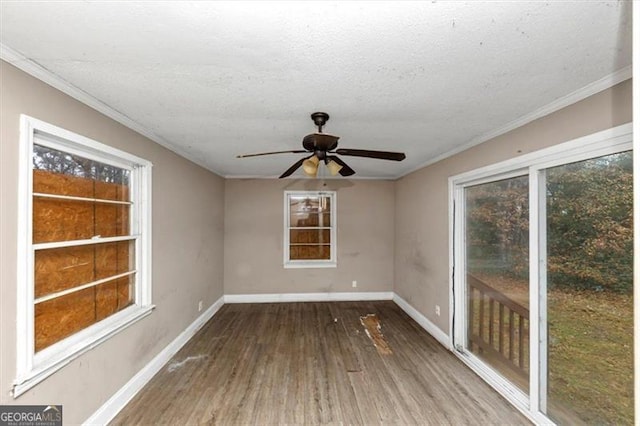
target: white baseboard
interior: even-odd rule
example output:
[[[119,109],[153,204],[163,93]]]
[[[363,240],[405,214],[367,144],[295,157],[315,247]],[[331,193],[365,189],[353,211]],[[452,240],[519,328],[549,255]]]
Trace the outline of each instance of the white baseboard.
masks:
[[[203,313],[144,367],[107,401],[91,416],[82,424],[87,425],[105,425],[113,419],[118,413],[151,379],[196,333],[204,324],[212,318],[215,314],[224,304],[224,296],[221,297]]]
[[[394,292],[328,292],[324,293],[296,293],[274,294],[248,294],[224,295],[224,303],[270,303],[293,302],[314,302],[337,301],[363,301],[386,300],[393,300]]]
[[[444,346],[449,350],[453,349],[451,342],[450,336],[430,321],[422,314],[402,298],[398,295],[394,293],[393,300],[400,308],[412,318],[424,329]]]

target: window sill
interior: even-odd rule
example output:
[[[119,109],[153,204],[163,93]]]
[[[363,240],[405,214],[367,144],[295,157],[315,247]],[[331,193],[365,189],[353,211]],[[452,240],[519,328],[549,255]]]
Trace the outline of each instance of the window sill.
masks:
[[[44,350],[33,357],[34,365],[31,370],[19,375],[14,384],[12,395],[16,398],[68,364],[81,355],[97,346],[119,332],[150,314],[156,306],[151,305],[144,307],[133,306],[122,311]]]
[[[301,261],[289,262],[285,262],[283,266],[286,269],[314,268],[337,268],[337,262],[333,261],[306,261],[308,262]]]

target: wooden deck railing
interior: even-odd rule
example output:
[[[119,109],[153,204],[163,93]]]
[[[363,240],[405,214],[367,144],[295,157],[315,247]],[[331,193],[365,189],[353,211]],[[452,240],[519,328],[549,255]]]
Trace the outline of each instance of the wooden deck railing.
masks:
[[[529,376],[528,358],[529,346],[528,341],[529,319],[529,310],[472,275],[467,274],[468,292],[468,331],[469,347],[473,352],[477,351],[489,358],[498,362],[517,374],[525,378]]]

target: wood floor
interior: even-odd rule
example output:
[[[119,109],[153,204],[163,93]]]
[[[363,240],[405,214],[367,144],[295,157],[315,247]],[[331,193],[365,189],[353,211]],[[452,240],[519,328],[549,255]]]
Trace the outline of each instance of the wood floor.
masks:
[[[114,425],[151,424],[246,424],[265,425],[288,424],[344,424],[499,425],[530,424],[527,420],[426,332],[391,301],[375,302],[288,303],[268,304],[225,304],[210,322],[165,366],[113,421]],[[380,322],[382,336],[392,353],[382,354],[374,346],[361,321],[367,314],[376,314]]]

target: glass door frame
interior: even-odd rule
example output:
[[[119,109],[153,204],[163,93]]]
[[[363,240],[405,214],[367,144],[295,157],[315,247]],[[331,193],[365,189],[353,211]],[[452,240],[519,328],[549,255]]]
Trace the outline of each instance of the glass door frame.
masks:
[[[450,281],[451,295],[450,324],[453,352],[466,364],[531,420],[536,423],[553,424],[552,420],[544,414],[546,410],[547,330],[546,290],[547,286],[546,231],[546,169],[611,154],[632,150],[632,123],[622,125],[527,154],[493,165],[457,175],[449,178],[450,244]],[[529,309],[530,313],[529,330],[530,359],[529,394],[523,392],[499,374],[467,349],[466,269],[465,206],[465,188],[524,175],[529,175]]]

